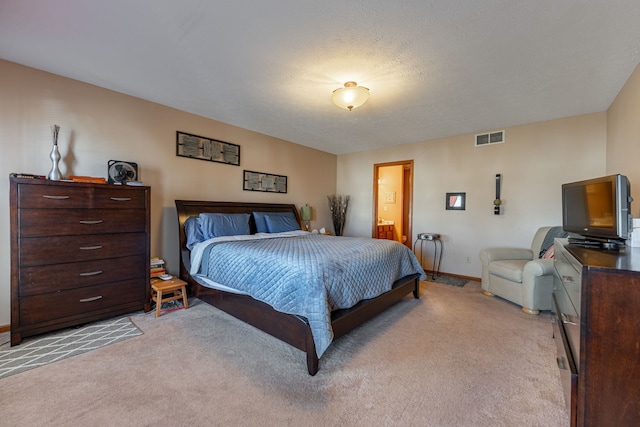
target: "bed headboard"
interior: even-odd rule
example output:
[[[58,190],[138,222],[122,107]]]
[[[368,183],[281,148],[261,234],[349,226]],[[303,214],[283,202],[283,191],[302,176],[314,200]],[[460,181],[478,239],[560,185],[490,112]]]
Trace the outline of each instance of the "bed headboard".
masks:
[[[185,273],[188,272],[189,256],[189,251],[186,246],[186,235],[184,229],[184,224],[187,218],[191,216],[197,216],[201,213],[251,213],[256,211],[261,212],[293,212],[299,224],[301,223],[299,213],[295,205],[291,204],[260,203],[238,202],[201,201],[181,200],[175,200],[177,211],[179,226],[180,256],[181,260],[180,271],[181,278],[186,279]],[[252,215],[250,218],[250,229],[252,234],[256,232],[255,222]]]

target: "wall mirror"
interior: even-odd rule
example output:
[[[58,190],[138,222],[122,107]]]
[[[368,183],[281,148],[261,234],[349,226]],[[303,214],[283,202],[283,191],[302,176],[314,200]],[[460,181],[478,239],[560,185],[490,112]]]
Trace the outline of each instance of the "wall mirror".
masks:
[[[466,198],[466,193],[462,192],[456,193],[446,193],[446,210],[465,210]]]

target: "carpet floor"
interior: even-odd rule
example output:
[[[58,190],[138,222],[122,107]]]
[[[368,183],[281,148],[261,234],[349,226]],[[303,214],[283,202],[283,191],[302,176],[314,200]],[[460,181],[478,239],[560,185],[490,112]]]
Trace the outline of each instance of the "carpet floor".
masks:
[[[347,335],[335,341],[320,360],[320,371],[313,378],[306,373],[305,354],[194,298],[189,309],[169,312],[156,319],[153,313],[136,313],[130,318],[145,334],[0,380],[1,424],[15,426],[45,425],[50,426],[84,425],[103,426],[284,426],[567,426],[568,422],[556,360],[549,313],[536,316],[524,314],[519,307],[500,299],[484,296],[477,281],[458,287],[422,282],[420,300],[408,297]]]

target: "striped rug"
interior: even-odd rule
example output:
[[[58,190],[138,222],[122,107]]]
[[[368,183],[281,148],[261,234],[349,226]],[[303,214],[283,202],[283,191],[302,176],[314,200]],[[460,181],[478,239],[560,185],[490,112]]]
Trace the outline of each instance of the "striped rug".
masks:
[[[6,377],[95,349],[142,334],[140,330],[126,316],[88,324],[79,327],[66,329],[52,333],[27,338],[18,346],[10,347],[8,342],[0,345],[0,379]]]

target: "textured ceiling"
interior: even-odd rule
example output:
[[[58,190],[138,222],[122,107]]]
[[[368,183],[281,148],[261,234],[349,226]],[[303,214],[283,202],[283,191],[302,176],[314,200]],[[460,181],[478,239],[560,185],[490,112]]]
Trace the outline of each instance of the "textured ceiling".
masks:
[[[252,0],[217,1],[195,0],[0,0],[0,58],[96,85],[332,153],[340,154],[415,142],[606,110],[640,60],[640,1],[636,0],[414,0]],[[371,89],[368,103],[351,112],[337,108],[330,101],[331,92],[350,79]]]

